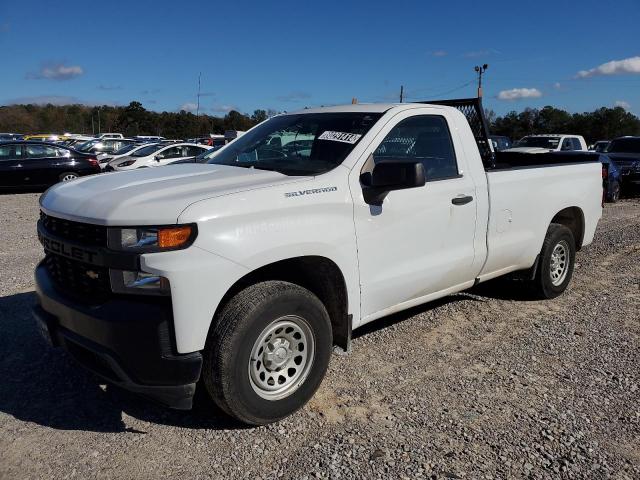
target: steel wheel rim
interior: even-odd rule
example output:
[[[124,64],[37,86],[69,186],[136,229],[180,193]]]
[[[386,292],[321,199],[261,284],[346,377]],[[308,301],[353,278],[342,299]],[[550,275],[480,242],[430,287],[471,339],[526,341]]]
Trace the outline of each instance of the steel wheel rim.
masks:
[[[67,174],[62,177],[61,181],[64,182],[70,181],[75,179],[79,177],[78,176],[74,174]]]
[[[253,346],[248,366],[250,383],[255,393],[262,398],[269,400],[279,400],[288,396],[295,392],[306,379],[312,366],[315,352],[315,338],[309,324],[300,317],[291,315],[278,318],[272,322],[261,332]]]
[[[561,240],[554,248],[551,255],[550,272],[551,281],[554,286],[558,286],[563,283],[567,275],[569,268],[569,254],[570,250],[568,244],[565,240]]]

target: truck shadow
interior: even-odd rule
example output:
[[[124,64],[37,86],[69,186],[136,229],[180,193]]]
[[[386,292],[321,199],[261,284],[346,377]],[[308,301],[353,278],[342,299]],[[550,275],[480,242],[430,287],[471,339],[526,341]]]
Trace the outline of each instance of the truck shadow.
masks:
[[[196,429],[241,429],[247,427],[223,414],[205,395],[200,384],[197,389],[195,407],[190,411],[171,410],[113,386],[101,386],[98,378],[83,369],[62,350],[52,348],[41,338],[30,310],[37,299],[33,290],[0,298],[0,411],[21,420],[60,430],[77,430],[103,432],[130,432],[142,434],[146,432],[128,427],[123,420],[123,413],[140,420],[152,423]],[[471,291],[453,295],[388,316],[366,325],[354,332],[354,338],[386,328],[411,317],[446,304],[462,301],[483,301],[475,291]],[[491,281],[484,289],[491,287]]]
[[[30,310],[36,299],[35,292],[25,292],[0,298],[0,411],[21,420],[60,430],[77,430],[103,432],[130,432],[142,434],[147,432],[127,427],[123,420],[123,412],[137,419],[153,423],[197,429],[237,429],[245,427],[226,416],[201,393],[196,395],[196,407],[191,411],[179,411],[167,409],[112,386],[101,387],[98,378],[83,369],[61,350],[50,347],[40,336]]]

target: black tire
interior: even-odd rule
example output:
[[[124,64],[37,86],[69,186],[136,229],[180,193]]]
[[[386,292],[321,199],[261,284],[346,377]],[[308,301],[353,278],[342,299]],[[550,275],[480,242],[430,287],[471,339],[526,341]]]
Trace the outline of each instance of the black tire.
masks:
[[[611,191],[609,193],[608,197],[608,201],[611,203],[616,203],[620,198],[620,185],[618,182],[614,182],[611,187]]]
[[[331,354],[332,338],[330,318],[322,302],[311,292],[297,285],[281,281],[266,281],[248,287],[235,295],[222,309],[210,331],[204,351],[203,378],[207,391],[216,404],[228,414],[244,423],[252,425],[262,425],[274,422],[291,414],[303,406],[313,395],[319,386],[326,372]],[[312,358],[304,376],[289,384],[292,391],[283,398],[273,399],[263,397],[256,392],[261,391],[256,380],[251,377],[250,371],[258,362],[249,363],[256,346],[261,344],[265,332],[283,318],[302,319],[313,339],[313,348],[307,348],[308,358]]]
[[[60,182],[64,182],[72,180],[79,178],[79,175],[75,172],[65,172],[60,174],[58,178]]]
[[[575,263],[575,254],[576,250],[575,241],[571,230],[563,225],[553,223],[549,226],[541,251],[535,277],[531,283],[532,289],[536,298],[547,299],[551,299],[557,297],[565,291],[571,279]],[[559,275],[561,261],[555,263],[551,260],[557,247],[561,253],[565,249],[564,262],[567,270],[562,270],[563,273]]]

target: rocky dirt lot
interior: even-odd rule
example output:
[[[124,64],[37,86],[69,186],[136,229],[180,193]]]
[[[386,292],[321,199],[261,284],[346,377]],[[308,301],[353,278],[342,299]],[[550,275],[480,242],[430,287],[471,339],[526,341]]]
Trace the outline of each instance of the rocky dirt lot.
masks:
[[[204,401],[194,412],[167,411],[114,388],[101,386],[59,351],[50,350],[38,336],[29,310],[34,301],[32,271],[42,254],[34,234],[38,194],[0,194],[0,478],[161,478],[486,478],[640,478],[640,200],[633,199],[607,206],[593,245],[578,253],[576,273],[568,292],[554,301],[529,301],[514,282],[495,281],[402,314],[389,317],[357,331],[350,356],[333,356],[328,375],[314,399],[299,413],[273,426],[246,429],[230,421]]]

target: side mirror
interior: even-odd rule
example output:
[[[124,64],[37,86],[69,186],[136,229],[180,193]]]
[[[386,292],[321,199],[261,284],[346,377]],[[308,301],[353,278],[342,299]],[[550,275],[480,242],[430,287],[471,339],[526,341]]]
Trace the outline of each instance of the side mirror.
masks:
[[[377,161],[370,172],[361,173],[360,180],[362,186],[364,199],[367,204],[380,206],[387,194],[391,191],[425,186],[426,181],[426,177],[423,165],[420,161],[409,160],[405,159],[386,159]]]
[[[159,154],[155,156],[154,159],[159,162],[159,161],[163,159],[165,157],[161,154]]]

